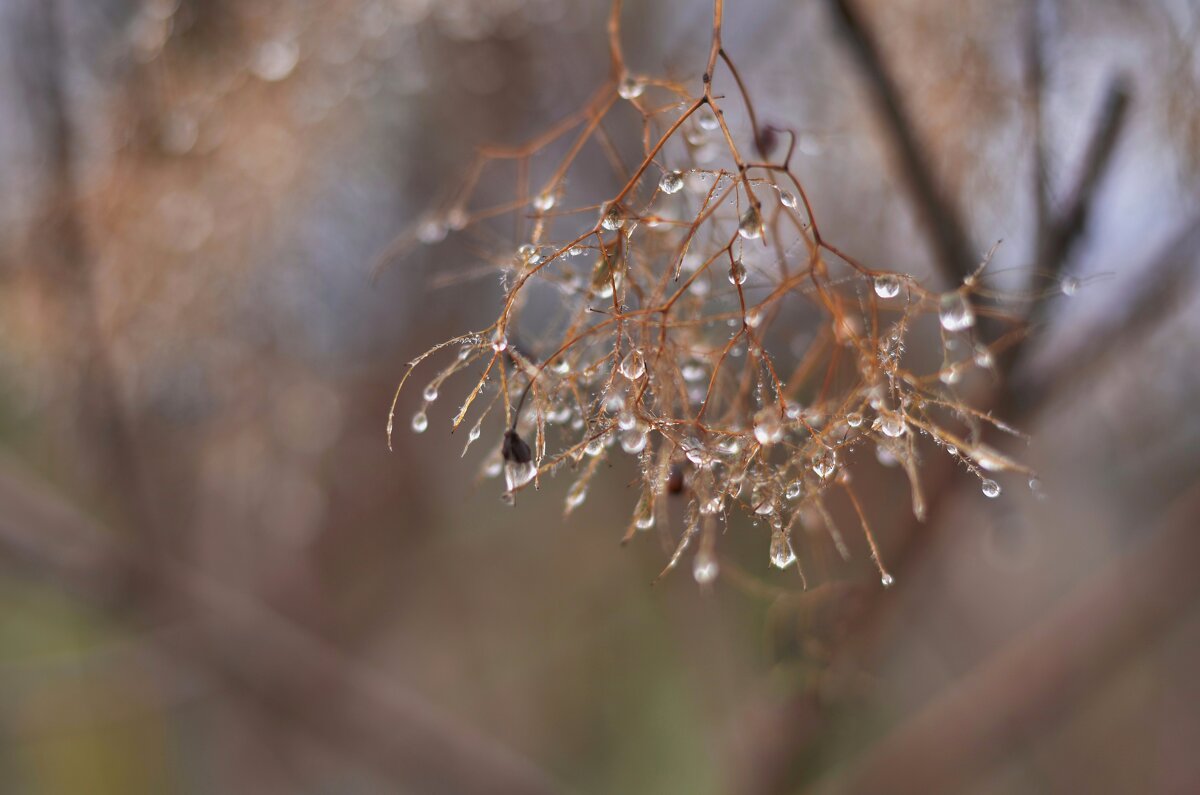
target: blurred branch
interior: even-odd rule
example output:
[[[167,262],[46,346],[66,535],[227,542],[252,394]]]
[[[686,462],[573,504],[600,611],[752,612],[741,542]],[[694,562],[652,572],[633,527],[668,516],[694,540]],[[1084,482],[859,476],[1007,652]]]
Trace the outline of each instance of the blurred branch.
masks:
[[[1063,208],[1052,221],[1039,254],[1039,265],[1053,275],[1064,269],[1072,248],[1085,230],[1098,185],[1108,168],[1117,142],[1124,127],[1131,99],[1131,90],[1125,76],[1117,76],[1108,85],[1100,116],[1089,139],[1078,181],[1070,193]]]
[[[1145,273],[1135,282],[1141,290],[1124,300],[1124,311],[1104,315],[1103,320],[1081,337],[1081,341],[1049,365],[1041,368],[1038,373],[1020,372],[1014,375],[1010,391],[1018,415],[1032,414],[1066,391],[1060,388],[1085,384],[1100,366],[1113,359],[1114,353],[1146,338],[1158,323],[1189,297],[1200,266],[1200,216],[1196,216],[1181,231],[1145,269]]]
[[[949,283],[957,285],[974,270],[978,259],[957,209],[938,186],[926,152],[919,141],[913,124],[904,106],[898,87],[882,56],[874,36],[861,17],[854,0],[828,0],[833,16],[845,40],[873,91],[879,109],[895,147],[904,178],[931,237],[938,266]]]
[[[1013,747],[1031,741],[1054,727],[1055,721],[1115,675],[1130,658],[1168,628],[1181,611],[1192,607],[1200,586],[1193,567],[1200,556],[1200,533],[1196,532],[1195,517],[1200,514],[1200,487],[1199,483],[1175,502],[1159,530],[1068,597],[1056,610],[958,682],[944,689],[943,694],[874,747],[850,770],[815,787],[816,791],[915,793],[962,791]]]
[[[156,542],[144,489],[145,477],[129,416],[121,401],[114,367],[97,307],[94,265],[78,203],[77,142],[70,114],[64,65],[70,62],[62,33],[58,0],[39,0],[18,4],[18,22],[10,28],[20,37],[12,46],[17,83],[29,112],[32,132],[44,150],[45,188],[41,211],[33,228],[31,260],[40,268],[41,286],[56,309],[56,354],[64,377],[77,376],[80,380],[74,410],[89,443],[74,451],[72,456],[91,459],[95,489],[120,505],[148,545]]]
[[[196,631],[167,633],[157,638],[173,662],[230,684],[270,710],[346,752],[364,759],[412,791],[470,793],[550,793],[564,791],[538,768],[443,713],[397,683],[363,665],[252,598],[164,557],[151,559],[134,546],[121,543],[10,462],[0,458],[0,551],[72,592],[110,607],[122,606],[118,584],[128,581],[130,571],[149,590],[135,604],[171,609],[173,620]]]

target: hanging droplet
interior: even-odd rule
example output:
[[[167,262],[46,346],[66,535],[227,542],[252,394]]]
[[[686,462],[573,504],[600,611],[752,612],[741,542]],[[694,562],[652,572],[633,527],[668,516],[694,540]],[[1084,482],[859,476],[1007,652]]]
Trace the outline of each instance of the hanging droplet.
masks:
[[[778,569],[785,569],[792,565],[797,559],[793,549],[787,536],[782,530],[776,530],[772,533],[769,552],[770,563]]]
[[[478,423],[472,427],[468,434],[468,438],[469,442],[473,442],[479,439],[481,435],[481,427]]]
[[[618,93],[621,98],[628,100],[632,100],[638,98],[644,93],[645,87],[645,82],[638,78],[627,75],[621,81],[618,86]]]
[[[536,467],[530,462],[522,462],[514,460],[504,463],[504,471],[506,483],[506,491],[510,493],[532,481],[536,474]]]
[[[423,433],[428,427],[428,418],[426,413],[422,410],[414,414],[411,423],[412,430],[417,433]]]
[[[444,240],[447,235],[447,229],[444,223],[439,219],[435,217],[430,217],[423,220],[419,225],[417,229],[417,237],[420,242],[426,244],[433,244]]]
[[[1068,276],[1062,279],[1060,287],[1062,294],[1067,297],[1074,297],[1078,292],[1081,285],[1080,281],[1076,278]]]
[[[982,480],[982,491],[985,496],[989,498],[995,498],[999,496],[1001,492],[1001,487],[995,480],[989,479]]]
[[[594,457],[598,456],[603,452],[605,445],[605,439],[602,437],[598,437],[588,441],[583,452],[590,457]]]
[[[501,330],[498,329],[493,336],[492,341],[492,347],[495,352],[500,353],[504,352],[508,346],[508,342],[506,337]]]
[[[629,454],[636,454],[644,450],[648,442],[648,434],[647,429],[635,426],[619,432],[618,437],[619,442],[623,451]]]
[[[715,556],[704,550],[702,550],[696,554],[693,563],[693,576],[696,582],[701,585],[708,585],[715,581],[719,572],[719,566]]]
[[[793,480],[786,488],[784,497],[789,500],[796,500],[801,494],[804,486],[800,480]]]
[[[268,41],[261,45],[255,57],[251,68],[255,75],[264,81],[275,82],[285,79],[294,71],[299,61],[300,55],[299,44],[293,40]]]
[[[643,377],[646,371],[644,357],[640,350],[634,349],[629,352],[620,363],[619,370],[621,374],[630,380],[635,381]]]
[[[446,223],[448,228],[456,231],[464,229],[469,221],[469,215],[465,209],[461,207],[454,207],[446,212]]]
[[[836,454],[832,451],[826,450],[813,458],[811,466],[812,470],[822,479],[827,479],[835,472],[837,465],[837,461]]]
[[[678,171],[670,171],[663,174],[660,180],[659,185],[660,190],[666,194],[674,194],[680,191],[684,186],[684,181],[682,172]]]
[[[858,412],[852,412],[846,415],[846,423],[852,428],[857,428],[861,426],[864,419],[862,414]]]
[[[901,289],[901,281],[895,274],[882,274],[875,277],[874,282],[874,289],[877,295],[881,298],[888,299],[896,297],[899,293]]]
[[[879,430],[886,436],[893,438],[898,438],[904,434],[907,428],[905,420],[900,414],[892,412],[882,412],[876,421]]]
[[[601,225],[605,230],[614,231],[621,228],[625,224],[625,219],[621,209],[614,205],[607,208],[602,216]]]
[[[739,223],[738,232],[740,236],[746,239],[755,239],[761,237],[763,230],[763,222],[759,211],[757,207],[751,206],[742,217]]]
[[[783,427],[778,410],[772,407],[761,409],[754,417],[754,435],[759,444],[765,446],[779,442],[783,436]]]
[[[533,199],[532,206],[537,212],[544,213],[550,211],[556,205],[556,196],[551,191],[547,191],[540,194]]]
[[[424,389],[423,394],[424,400],[429,403],[436,401],[439,395],[439,387],[437,381],[429,383]]]
[[[701,129],[709,131],[716,130],[719,126],[719,122],[715,114],[710,107],[706,106],[696,112],[696,117],[697,123]]]
[[[884,572],[881,576],[881,583],[884,588],[888,588],[892,586],[895,582],[894,578],[890,573]]]
[[[685,381],[695,382],[705,377],[706,371],[702,363],[693,359],[685,362],[681,368],[681,374]]]
[[[520,263],[524,265],[535,265],[539,263],[541,259],[536,246],[527,243],[520,246],[517,252],[517,258]]]
[[[586,498],[588,485],[586,480],[581,479],[572,484],[567,493],[565,502],[567,512],[569,512],[583,503]]]
[[[939,303],[939,320],[944,329],[952,332],[963,331],[973,326],[975,322],[974,310],[966,296],[958,291],[942,294]]]
[[[790,209],[795,209],[797,206],[797,197],[792,193],[788,191],[782,191],[780,195],[780,200],[782,205]]]
[[[949,386],[953,386],[961,381],[961,370],[958,364],[951,364],[939,372],[939,380],[943,383]]]
[[[740,285],[744,284],[747,278],[747,270],[742,260],[739,257],[732,262],[728,278],[731,284],[736,285]]]

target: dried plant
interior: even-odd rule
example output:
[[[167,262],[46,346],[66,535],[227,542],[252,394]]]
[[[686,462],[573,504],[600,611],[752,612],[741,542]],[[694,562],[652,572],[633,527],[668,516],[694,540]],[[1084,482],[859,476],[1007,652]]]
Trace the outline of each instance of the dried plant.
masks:
[[[982,443],[983,426],[1017,432],[964,402],[955,387],[969,370],[992,370],[995,355],[1023,333],[1007,297],[987,288],[982,275],[992,252],[955,290],[932,292],[911,275],[867,267],[823,236],[802,182],[793,168],[794,131],[760,124],[739,72],[721,44],[722,0],[715,0],[711,46],[698,97],[679,82],[633,74],[626,67],[620,44],[620,0],[614,2],[608,23],[611,76],[586,104],[520,148],[482,148],[459,190],[397,242],[384,261],[410,245],[431,244],[505,214],[529,221],[526,241],[497,258],[506,294],[499,315],[488,328],[445,341],[410,361],[387,419],[389,446],[399,392],[416,367],[435,354],[457,348],[457,354],[424,388],[424,404],[410,423],[417,433],[429,427],[427,412],[448,377],[470,368],[481,373],[452,420],[452,431],[466,424],[468,448],[493,416],[500,449],[486,460],[485,474],[505,477],[505,500],[563,467],[577,473],[565,499],[568,512],[583,501],[601,462],[617,448],[639,462],[642,486],[625,540],[666,520],[669,493],[683,493],[688,508],[665,573],[694,545],[693,572],[698,583],[709,583],[718,575],[717,533],[730,512],[738,509],[770,525],[769,558],[776,568],[801,567],[792,534],[798,526],[825,526],[840,554],[849,554],[825,501],[837,497],[853,506],[884,585],[891,584],[848,470],[851,450],[872,446],[880,462],[902,467],[911,484],[911,510],[923,519],[919,440],[926,438],[980,479],[985,496],[1000,495],[994,472],[1033,473]],[[622,175],[622,189],[600,201],[568,202],[568,183],[585,148],[599,147]],[[499,206],[473,206],[482,173],[498,159],[518,163],[517,196]],[[626,116],[637,120],[642,159],[631,169],[621,163],[610,130]],[[935,328],[942,343],[940,365],[914,372],[909,338],[932,340]],[[740,140],[715,81],[732,77],[732,114],[742,116],[750,142]],[[531,190],[531,172],[540,166],[550,175]],[[992,342],[981,339],[977,317],[987,317]],[[545,165],[556,143],[566,152]]]

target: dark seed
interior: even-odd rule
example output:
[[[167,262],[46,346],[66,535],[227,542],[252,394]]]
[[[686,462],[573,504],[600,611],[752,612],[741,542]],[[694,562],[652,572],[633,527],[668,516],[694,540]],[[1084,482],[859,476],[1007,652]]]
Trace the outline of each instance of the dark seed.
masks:
[[[502,455],[504,460],[521,464],[529,463],[532,459],[530,446],[519,435],[515,430],[509,430],[505,432],[502,447]]]

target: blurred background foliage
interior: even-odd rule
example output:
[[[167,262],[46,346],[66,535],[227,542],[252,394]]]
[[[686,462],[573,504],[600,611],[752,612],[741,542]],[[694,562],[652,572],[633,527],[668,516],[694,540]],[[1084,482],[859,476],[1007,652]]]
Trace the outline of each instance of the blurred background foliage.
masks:
[[[1035,141],[1028,73],[1031,27],[1045,55],[1040,104],[1052,204],[1069,200],[1111,80],[1123,75],[1132,103],[1064,268],[1084,289],[1053,302],[1015,373],[1011,416],[1034,440],[1017,452],[1042,473],[1043,489],[984,500],[969,475],[946,472],[933,527],[910,528],[903,477],[880,466],[860,489],[899,584],[883,593],[861,542],[847,564],[817,547],[811,591],[797,598],[795,577],[769,573],[760,534],[734,526],[722,550],[739,569],[704,593],[685,575],[650,586],[665,557],[653,539],[618,548],[633,498],[620,467],[595,480],[589,501],[564,522],[561,477],[509,508],[447,430],[452,409],[439,404],[428,433],[383,444],[387,402],[407,359],[493,315],[501,295],[479,252],[454,240],[420,249],[371,280],[375,258],[457,180],[478,143],[519,143],[579,104],[605,75],[604,0],[4,0],[0,23],[0,790],[14,793],[733,792],[858,791],[877,781],[906,792],[1182,792],[1200,789],[1200,608],[1194,583],[1200,463],[1200,319],[1194,283],[1200,191],[1200,6],[1188,0],[861,0],[856,5],[877,38],[936,173],[979,242],[1004,238],[993,267],[1016,290],[1036,258]],[[866,262],[938,281],[867,84],[822,1],[728,0],[724,35],[766,120],[798,130],[798,167],[828,236]],[[622,24],[627,57],[636,69],[698,79],[707,51],[711,9],[701,0],[630,3]],[[984,755],[962,737],[997,738]],[[500,174],[484,196],[512,195]],[[416,391],[402,398],[402,418],[419,403]]]

